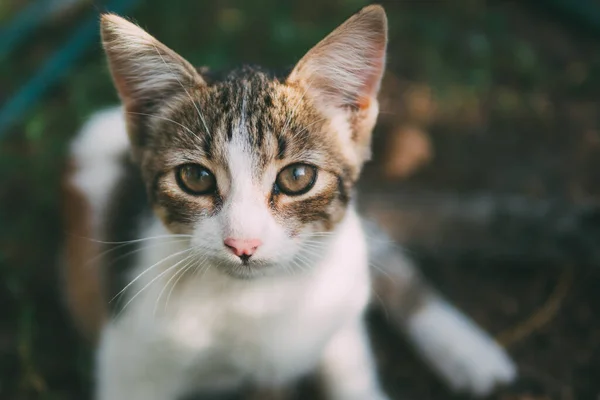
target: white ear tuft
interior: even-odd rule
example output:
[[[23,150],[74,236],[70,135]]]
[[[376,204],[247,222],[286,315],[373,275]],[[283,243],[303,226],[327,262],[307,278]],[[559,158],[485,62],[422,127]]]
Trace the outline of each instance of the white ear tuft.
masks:
[[[385,57],[387,41],[387,21],[385,13],[381,6],[373,5],[364,8],[345,22],[309,51],[298,63],[288,78],[288,83],[294,83],[302,85],[313,98],[321,105],[327,107],[350,107],[354,109],[365,109],[371,106],[376,99],[385,65]]]
[[[193,66],[172,50],[167,47],[136,25],[114,14],[104,14],[101,18],[101,31],[103,44],[115,85],[125,106],[128,111],[143,111],[138,108],[154,103],[169,94],[178,91],[182,91],[193,85],[202,85],[204,82]]]

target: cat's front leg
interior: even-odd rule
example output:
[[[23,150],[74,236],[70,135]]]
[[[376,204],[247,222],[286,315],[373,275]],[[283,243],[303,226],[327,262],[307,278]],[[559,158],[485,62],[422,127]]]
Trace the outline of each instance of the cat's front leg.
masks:
[[[382,390],[378,381],[369,341],[363,321],[356,320],[343,328],[334,336],[326,348],[322,361],[320,371],[328,398],[334,400],[387,400],[388,398]]]
[[[370,234],[369,248],[372,264],[378,266],[372,270],[376,293],[392,323],[407,334],[409,340],[424,359],[448,384],[455,391],[471,393],[480,396],[489,395],[497,386],[513,382],[518,372],[516,366],[507,353],[495,340],[472,320],[433,290],[410,261],[375,224],[365,223]]]
[[[178,387],[179,381],[170,361],[157,355],[157,348],[145,345],[143,341],[122,327],[109,326],[104,331],[97,355],[97,376],[95,400],[176,400],[181,388]]]
[[[516,367],[504,349],[489,335],[464,314],[440,296],[433,295],[423,306],[407,319],[405,328],[411,341],[416,349],[433,368],[437,372],[444,377],[455,391],[467,391],[479,396],[485,396],[492,392],[495,386],[510,383],[515,379],[517,371]]]

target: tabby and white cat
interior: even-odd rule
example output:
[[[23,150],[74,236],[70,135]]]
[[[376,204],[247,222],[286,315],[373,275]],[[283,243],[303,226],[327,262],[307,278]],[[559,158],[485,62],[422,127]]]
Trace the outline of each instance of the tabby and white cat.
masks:
[[[174,400],[193,392],[213,393],[250,384],[257,387],[282,387],[309,373],[319,372],[330,399],[374,400],[387,398],[378,382],[362,316],[370,299],[372,278],[381,285],[381,295],[394,320],[435,370],[454,388],[482,395],[515,377],[515,367],[503,350],[475,325],[431,290],[387,238],[375,240],[379,232],[361,221],[356,211],[353,189],[365,161],[369,159],[371,135],[378,113],[377,95],[385,63],[387,22],[383,8],[371,5],[358,12],[308,52],[285,77],[277,77],[261,69],[244,67],[218,78],[205,69],[197,69],[139,27],[115,15],[102,15],[102,41],[123,107],[96,114],[72,144],[72,168],[66,198],[69,237],[66,249],[67,295],[75,320],[91,335],[98,333],[96,400]],[[386,277],[370,270],[368,257],[378,257],[377,264],[387,271]],[[113,246],[100,257],[103,242]]]

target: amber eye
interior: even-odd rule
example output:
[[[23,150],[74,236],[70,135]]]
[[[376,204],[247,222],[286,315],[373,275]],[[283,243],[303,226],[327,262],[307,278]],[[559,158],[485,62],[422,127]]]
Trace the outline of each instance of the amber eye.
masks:
[[[309,191],[314,186],[317,175],[317,169],[312,165],[297,163],[299,164],[293,164],[286,167],[279,173],[276,179],[276,187],[282,192],[287,195],[294,196],[303,194]]]
[[[182,189],[188,193],[195,195],[201,195],[211,193],[216,190],[216,180],[214,175],[209,170],[202,166],[197,164],[187,164],[179,167],[176,172],[177,182]]]

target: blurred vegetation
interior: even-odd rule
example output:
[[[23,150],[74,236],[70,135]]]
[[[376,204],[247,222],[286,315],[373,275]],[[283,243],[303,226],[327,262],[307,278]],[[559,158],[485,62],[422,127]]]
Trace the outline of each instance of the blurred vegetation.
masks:
[[[413,183],[426,188],[472,190],[492,189],[577,198],[597,191],[594,171],[571,179],[577,170],[595,171],[592,151],[600,144],[596,98],[600,84],[600,51],[592,40],[582,40],[517,3],[489,3],[482,0],[463,0],[455,2],[409,1],[387,3],[390,25],[389,67],[398,82],[396,95],[402,102],[385,110],[390,115],[404,118],[433,138],[434,160]],[[90,382],[90,355],[87,347],[79,342],[62,307],[57,262],[61,238],[59,185],[69,139],[92,112],[117,102],[98,41],[66,79],[50,91],[0,143],[0,377],[0,399],[80,399],[88,393]],[[343,20],[368,2],[360,0],[282,1],[275,0],[227,1],[145,0],[130,14],[141,26],[195,64],[224,69],[244,62],[276,67],[293,64],[309,48]],[[86,2],[54,16],[5,62],[0,63],[0,105],[7,100],[39,68],[43,61],[67,39],[79,21],[95,8]],[[0,23],[6,23],[28,3],[23,0],[1,0]],[[419,116],[419,104],[411,109],[410,93],[427,93],[426,108],[435,108],[432,118]],[[446,133],[454,131],[460,139],[450,138]]]

